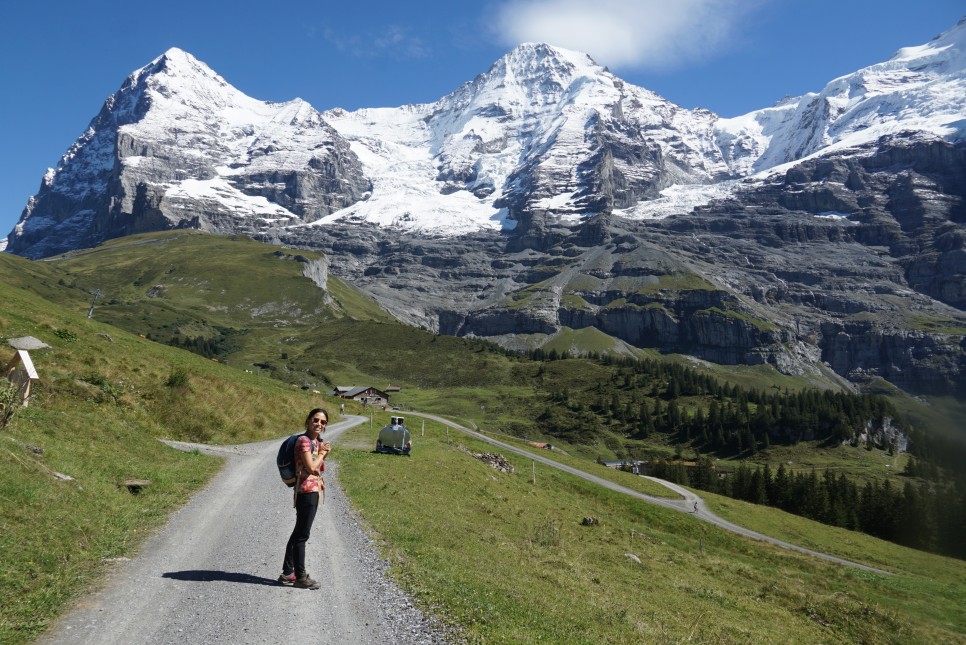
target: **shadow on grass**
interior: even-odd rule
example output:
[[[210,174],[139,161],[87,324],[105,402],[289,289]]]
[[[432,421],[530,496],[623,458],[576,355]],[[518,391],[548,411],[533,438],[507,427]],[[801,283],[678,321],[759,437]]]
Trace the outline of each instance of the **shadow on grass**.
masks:
[[[209,570],[188,570],[184,571],[166,572],[161,577],[178,580],[196,582],[207,582],[220,581],[249,584],[277,586],[279,583],[275,580],[244,573],[239,573]]]

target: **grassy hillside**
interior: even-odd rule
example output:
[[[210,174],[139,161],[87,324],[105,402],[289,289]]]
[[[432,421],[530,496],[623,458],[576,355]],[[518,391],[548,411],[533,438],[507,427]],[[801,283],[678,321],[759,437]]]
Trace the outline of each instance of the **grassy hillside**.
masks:
[[[283,352],[296,355],[304,349],[314,329],[344,319],[388,321],[392,319],[364,294],[334,277],[328,279],[325,291],[302,274],[309,262],[319,259],[320,254],[257,243],[243,236],[214,236],[190,230],[125,237],[93,249],[75,252],[47,263],[60,274],[66,297],[101,292],[94,318],[165,343],[173,340],[204,339],[217,349],[214,354],[248,368],[259,363],[277,364]]]
[[[30,335],[47,342],[51,348],[30,352],[40,377],[29,407],[18,409],[0,435],[0,642],[7,644],[30,642],[76,597],[93,584],[115,558],[132,557],[139,544],[219,468],[220,460],[167,448],[158,438],[234,443],[282,436],[300,427],[304,411],[323,400],[271,379],[255,377],[184,351],[160,345],[86,317],[86,308],[58,306],[13,284],[36,280],[31,291],[42,292],[58,283],[45,276],[46,267],[0,253],[0,366],[15,355],[5,339]],[[150,483],[139,495],[132,495],[123,483],[129,479],[148,479]]]
[[[490,447],[427,422],[425,435],[417,424],[413,457],[403,458],[372,454],[366,429],[355,430],[340,449],[339,475],[345,489],[378,535],[399,579],[424,605],[436,608],[451,622],[463,626],[468,642],[641,643],[966,643],[966,563],[932,556],[772,510],[709,495],[709,508],[735,521],[789,540],[890,571],[893,575],[882,575],[838,565],[734,536],[685,514],[650,506],[512,454],[504,456],[516,467],[513,474],[500,473],[467,452],[490,452]],[[581,525],[586,516],[600,520],[596,526]]]
[[[442,413],[491,432],[547,440],[536,420],[551,390],[588,391],[615,378],[612,367],[591,361],[535,362],[503,355],[480,342],[436,336],[389,322],[352,288],[333,281],[324,293],[301,276],[301,263],[287,251],[235,239],[169,234],[102,248],[104,268],[90,255],[36,263],[0,253],[0,339],[32,334],[53,347],[31,353],[42,378],[30,407],[18,411],[0,435],[0,562],[0,643],[29,642],[75,597],[94,584],[112,558],[126,557],[220,466],[216,459],[167,449],[156,437],[229,444],[282,436],[298,425],[305,409],[327,398],[290,386],[299,379],[344,384],[403,385],[394,401]],[[732,520],[788,540],[893,571],[894,576],[879,576],[839,567],[732,536],[680,514],[644,505],[510,455],[516,474],[499,474],[458,448],[462,444],[479,453],[489,449],[429,424],[426,436],[417,431],[415,456],[406,460],[373,455],[367,429],[359,429],[340,453],[339,472],[349,495],[381,538],[399,579],[427,607],[465,628],[469,640],[479,642],[966,642],[964,563],[896,547],[858,534],[823,526],[773,510],[715,497],[712,506]],[[188,328],[234,340],[226,365],[136,335],[183,333]],[[630,449],[616,425],[562,444],[571,465]],[[835,449],[817,453],[804,444],[775,458],[848,464]],[[239,274],[279,284],[276,290],[232,287]],[[847,453],[886,474],[881,450]],[[650,437],[640,447],[672,454],[667,437]],[[132,496],[123,484],[129,477],[151,481],[142,494]],[[94,287],[105,294],[92,319],[85,318]],[[579,526],[585,515],[600,518],[600,526]],[[14,352],[1,343],[0,363]],[[243,371],[262,362],[261,376]],[[128,253],[146,254],[126,265]],[[766,381],[750,369],[743,376]]]

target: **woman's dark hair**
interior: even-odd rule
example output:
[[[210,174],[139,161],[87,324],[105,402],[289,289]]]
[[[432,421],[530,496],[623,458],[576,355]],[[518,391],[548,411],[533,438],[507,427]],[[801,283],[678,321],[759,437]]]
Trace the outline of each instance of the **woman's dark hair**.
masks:
[[[323,408],[313,408],[308,414],[303,425],[307,426],[309,422],[315,414],[320,412],[324,414],[327,422],[330,417],[328,412]]]

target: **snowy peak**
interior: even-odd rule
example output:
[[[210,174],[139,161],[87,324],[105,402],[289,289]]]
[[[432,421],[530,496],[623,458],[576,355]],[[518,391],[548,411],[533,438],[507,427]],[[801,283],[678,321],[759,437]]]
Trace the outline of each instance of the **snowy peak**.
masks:
[[[172,47],[161,55],[139,70],[135,71],[129,78],[136,84],[140,79],[153,76],[160,75],[176,78],[198,78],[224,86],[229,85],[222,78],[209,67],[187,52],[176,47]]]
[[[436,105],[439,110],[485,111],[490,113],[522,117],[527,115],[544,114],[549,110],[555,112],[589,94],[608,94],[608,101],[615,102],[620,98],[617,88],[624,84],[586,54],[541,43],[525,43],[518,46],[496,61],[487,71],[440,100]]]
[[[893,114],[897,117],[911,116],[914,111],[909,108],[924,108],[925,113],[935,113],[937,109],[949,112],[963,109],[963,93],[957,93],[957,88],[961,88],[966,70],[966,19],[952,29],[940,35],[925,45],[903,48],[887,61],[867,67],[852,74],[834,80],[819,94],[828,97],[834,97],[851,105],[857,105],[863,100],[879,97],[896,97],[889,106],[896,108]],[[904,97],[913,99],[913,104],[903,107],[898,100]]]
[[[144,92],[155,108],[154,113],[190,115],[199,115],[222,112],[235,108],[243,110],[253,110],[263,103],[247,96],[233,87],[209,67],[191,55],[177,48],[171,48],[147,65],[129,76],[127,83],[121,89],[122,94],[127,90],[139,93]]]
[[[517,47],[496,62],[484,76],[488,77],[489,84],[507,88],[519,88],[540,104],[559,101],[563,94],[572,88],[577,83],[589,81],[601,81],[606,71],[585,54],[556,47],[543,43],[526,43]]]
[[[912,69],[942,74],[962,72],[966,66],[966,16],[951,29],[939,35],[927,44],[916,47],[907,47],[900,50],[885,65],[892,63],[904,65]]]
[[[966,139],[966,111],[963,98],[966,94],[966,18],[925,45],[902,48],[890,59],[833,80],[821,90],[764,110],[721,122],[720,129],[732,137],[746,140],[746,147],[761,151],[753,163],[752,171],[764,171],[813,156],[874,147],[882,138],[909,137],[916,139],[940,139],[955,143]]]
[[[191,54],[173,47],[128,77],[29,202],[9,245],[17,253],[44,237],[49,244],[76,244],[53,239],[71,224],[77,245],[95,239],[106,227],[97,218],[117,224],[142,209],[151,214],[141,228],[212,222],[213,229],[262,228],[361,222],[445,237],[483,230],[521,231],[529,226],[572,224],[604,212],[635,220],[690,212],[693,207],[728,193],[740,179],[820,155],[869,151],[889,138],[958,142],[966,139],[966,61],[966,20],[923,46],[904,48],[889,60],[831,81],[823,90],[733,119],[722,119],[705,110],[689,110],[616,77],[586,54],[542,43],[523,43],[499,58],[489,69],[432,104],[319,113],[301,98],[278,104],[248,97]],[[31,253],[48,253],[47,245]]]
[[[590,56],[582,52],[567,49],[540,42],[527,42],[519,45],[502,57],[492,66],[491,70],[501,69],[511,71],[516,77],[525,78],[571,77],[575,74],[595,74],[604,70]]]
[[[146,101],[138,118],[159,119],[169,126],[172,118],[183,119],[189,123],[221,121],[226,125],[251,126],[258,124],[306,127],[316,127],[324,125],[320,115],[308,102],[298,98],[284,103],[264,102],[248,96],[235,88],[207,65],[181,49],[171,48],[147,65],[131,74],[113,100],[130,95],[138,101]]]

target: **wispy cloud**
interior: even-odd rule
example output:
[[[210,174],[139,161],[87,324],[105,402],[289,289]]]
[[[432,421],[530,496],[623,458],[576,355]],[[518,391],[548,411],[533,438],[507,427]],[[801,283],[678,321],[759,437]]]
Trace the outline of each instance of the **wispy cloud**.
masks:
[[[710,56],[726,47],[739,20],[768,0],[593,0],[508,0],[498,5],[496,27],[501,44],[511,46],[524,42],[543,42],[588,53],[603,65],[649,69],[669,69]]]
[[[420,59],[428,57],[431,52],[430,48],[421,38],[410,33],[403,27],[391,25],[381,31],[362,35],[356,34],[347,34],[331,29],[325,29],[323,33],[324,39],[340,50],[357,57],[374,58],[385,56],[392,56],[398,58]]]

